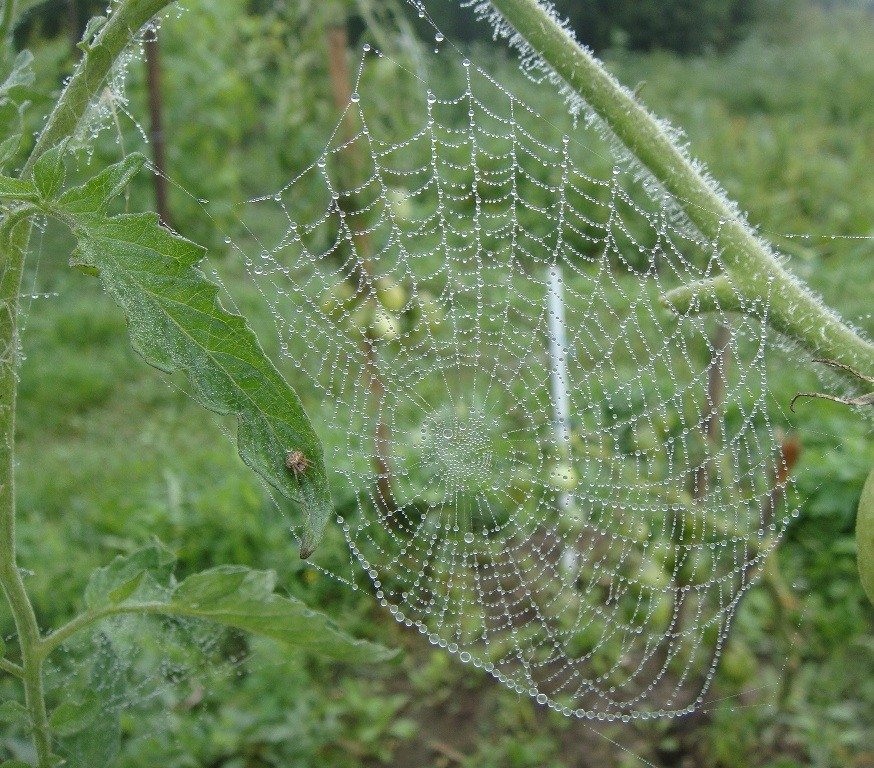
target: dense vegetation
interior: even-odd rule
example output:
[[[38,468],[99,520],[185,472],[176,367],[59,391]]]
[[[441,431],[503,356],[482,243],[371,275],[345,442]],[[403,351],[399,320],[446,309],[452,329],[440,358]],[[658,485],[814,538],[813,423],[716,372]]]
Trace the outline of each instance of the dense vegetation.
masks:
[[[855,575],[852,529],[856,499],[874,456],[869,427],[858,415],[829,404],[808,404],[796,427],[785,412],[793,391],[815,387],[815,378],[796,359],[773,366],[773,420],[787,431],[796,430],[802,449],[797,475],[803,513],[780,550],[768,582],[747,597],[719,672],[713,707],[688,722],[602,731],[632,751],[621,751],[580,724],[547,714],[395,626],[367,597],[301,567],[283,521],[212,419],[129,350],[120,313],[93,283],[64,266],[69,243],[51,228],[38,241],[28,283],[34,287],[25,337],[20,430],[21,557],[41,620],[54,625],[71,614],[91,569],[157,535],[178,554],[182,574],[226,561],[276,569],[284,588],[335,615],[349,631],[407,651],[398,666],[338,667],[264,644],[239,675],[191,676],[124,715],[125,766],[398,765],[544,766],[636,765],[638,754],[659,765],[870,766],[874,705],[872,615]],[[682,60],[668,54],[614,54],[609,62],[624,83],[642,83],[645,101],[686,129],[693,148],[753,218],[791,257],[791,265],[858,325],[871,331],[871,241],[828,237],[843,234],[871,235],[874,147],[874,25],[868,16],[809,13],[791,38],[776,46],[754,34],[729,55]],[[215,222],[205,221],[190,197],[177,189],[170,195],[174,222],[182,232],[210,245],[227,281],[238,271],[215,227],[235,228],[234,203],[286,181],[318,152],[333,121],[319,14],[306,7],[243,17],[232,2],[202,0],[165,25],[163,44],[170,175],[195,197],[209,198]],[[55,89],[71,58],[69,41],[61,37],[31,41],[41,70],[34,94]],[[141,143],[139,132],[120,112],[95,143],[97,159],[113,160]],[[508,85],[560,119],[561,103],[550,103],[501,56],[481,49],[477,54]],[[131,113],[145,116],[143,75],[135,62],[130,78]],[[149,205],[150,188],[144,178],[132,190],[132,207]],[[342,543],[334,531],[324,545],[343,558]],[[27,754],[15,735],[4,744],[9,754]],[[255,308],[258,298],[240,280],[239,294]]]

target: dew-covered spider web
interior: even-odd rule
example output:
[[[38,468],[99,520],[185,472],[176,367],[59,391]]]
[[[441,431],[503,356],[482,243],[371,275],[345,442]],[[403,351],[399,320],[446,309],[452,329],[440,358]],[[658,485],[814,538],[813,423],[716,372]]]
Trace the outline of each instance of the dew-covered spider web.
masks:
[[[341,528],[350,550],[348,568],[313,560],[357,588],[363,578],[392,617],[510,687],[568,715],[601,719],[658,717],[686,713],[702,703],[739,601],[787,522],[786,473],[766,408],[767,300],[756,307],[756,318],[724,313],[675,315],[660,300],[672,288],[722,272],[721,243],[703,238],[671,199],[620,151],[603,127],[584,121],[565,134],[480,68],[444,49],[430,61],[417,99],[399,117],[381,107],[379,69],[382,54],[365,46],[354,92],[324,152],[286,186],[247,204],[241,214],[247,235],[228,240],[271,309],[286,370],[324,443]]]

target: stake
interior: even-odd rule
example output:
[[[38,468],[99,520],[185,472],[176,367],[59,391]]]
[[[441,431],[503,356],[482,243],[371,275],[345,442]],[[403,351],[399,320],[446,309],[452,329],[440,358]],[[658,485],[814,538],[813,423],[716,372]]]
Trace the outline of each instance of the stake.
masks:
[[[340,171],[341,181],[349,189],[353,188],[361,173],[362,161],[352,140],[355,134],[354,117],[346,108],[351,98],[351,78],[347,63],[348,33],[345,23],[330,25],[326,31],[326,41],[328,52],[328,65],[334,103],[338,112],[344,113],[343,131],[348,142],[343,154],[345,162]],[[373,460],[376,483],[376,502],[385,515],[390,516],[397,510],[391,484],[391,467],[389,459],[391,440],[391,429],[382,417],[381,404],[385,396],[386,389],[380,373],[373,343],[366,337],[360,342],[365,360],[365,377],[377,414],[377,421],[374,432],[374,453]],[[372,249],[369,237],[364,233],[355,238],[354,246],[360,261],[351,279],[358,283],[352,287],[363,288],[369,299],[377,303],[373,267],[370,257]],[[351,210],[346,212],[350,230],[364,231],[367,227],[356,225],[357,215]],[[349,208],[354,209],[354,201],[350,201]]]

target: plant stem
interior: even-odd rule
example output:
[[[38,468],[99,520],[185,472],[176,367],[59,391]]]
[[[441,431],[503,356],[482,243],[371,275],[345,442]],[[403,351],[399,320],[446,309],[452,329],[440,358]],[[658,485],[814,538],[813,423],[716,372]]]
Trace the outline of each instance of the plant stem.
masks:
[[[52,110],[31,154],[25,164],[22,175],[26,175],[38,158],[48,149],[72,135],[95,96],[103,86],[117,59],[134,38],[138,31],[157,13],[172,2],[172,0],[127,0],[117,7],[97,36],[93,44],[89,46],[77,66],[72,77]]]
[[[688,217],[703,234],[722,248],[725,268],[733,285],[750,306],[756,299],[767,311],[767,323],[815,355],[850,365],[868,373],[874,373],[874,344],[860,336],[782,267],[768,246],[757,235],[718,189],[702,175],[649,111],[607,71],[597,59],[575,42],[546,9],[535,0],[490,0],[492,5],[552,68],[607,124],[614,133],[677,201]]]
[[[24,673],[21,666],[12,662],[4,658],[0,660],[0,670],[1,670],[15,677],[22,678]]]
[[[18,302],[25,252],[30,230],[30,217],[10,215],[3,223],[0,233],[0,253],[3,263],[0,279],[0,403],[0,583],[10,606],[17,632],[22,661],[21,668],[26,704],[31,721],[38,767],[49,768],[51,755],[50,734],[42,682],[42,657],[39,652],[40,634],[34,610],[25,589],[16,559],[15,520],[14,449],[17,379],[19,355]]]
[[[75,634],[92,624],[104,618],[126,614],[159,615],[172,613],[167,603],[156,602],[128,603],[121,603],[85,612],[73,618],[69,622],[50,633],[42,640],[41,651],[44,656],[48,655]]]
[[[51,768],[51,738],[43,686],[43,664],[47,651],[17,564],[15,531],[16,505],[14,480],[15,464],[15,417],[19,352],[19,292],[31,227],[31,213],[25,209],[7,215],[0,225],[0,583],[10,606],[16,628],[21,656],[20,668],[10,662],[5,671],[19,671],[23,683],[38,768]],[[115,11],[81,61],[50,115],[22,172],[25,176],[43,152],[72,134],[118,58],[140,28],[171,0],[126,0]],[[14,6],[13,0],[5,0],[0,19],[0,42],[8,54]]]

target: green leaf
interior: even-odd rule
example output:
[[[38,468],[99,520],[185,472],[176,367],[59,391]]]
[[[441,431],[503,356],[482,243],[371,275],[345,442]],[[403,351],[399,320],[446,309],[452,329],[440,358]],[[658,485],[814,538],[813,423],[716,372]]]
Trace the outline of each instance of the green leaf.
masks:
[[[50,148],[42,154],[33,166],[33,180],[43,200],[52,200],[60,191],[64,184],[65,172],[63,157],[65,147],[63,143]]]
[[[244,461],[285,497],[299,501],[305,518],[300,555],[307,558],[320,538],[332,509],[322,447],[297,396],[264,353],[244,318],[221,307],[216,286],[207,280],[197,266],[205,253],[202,248],[162,227],[154,214],[123,215],[109,218],[99,214],[77,214],[72,224],[79,244],[70,263],[98,272],[105,288],[127,315],[132,344],[147,362],[164,371],[185,370],[200,404],[218,413],[236,415],[239,424],[238,447]],[[301,450],[312,465],[298,479],[284,464],[288,451]]]
[[[325,615],[309,608],[299,600],[274,594],[275,574],[271,571],[259,571],[240,566],[220,566],[187,578],[177,587],[161,612],[171,615],[203,619],[270,638],[340,660],[352,662],[380,662],[396,656],[396,652],[363,640],[355,640],[342,631]]]
[[[874,468],[872,468],[864,485],[858,507],[856,530],[857,556],[858,568],[862,585],[870,601],[874,604]]]
[[[89,681],[90,689],[80,702],[66,700],[51,714],[50,723],[61,741],[68,768],[108,768],[113,765],[119,750],[121,732],[120,715],[123,699],[123,668],[110,641],[101,634],[93,658]]]
[[[22,134],[16,132],[8,136],[0,142],[0,167],[4,166],[18,151],[21,145]]]
[[[8,176],[0,175],[0,199],[33,200],[39,199],[39,193],[34,183],[29,180],[13,178]]]
[[[102,715],[101,701],[93,694],[86,694],[82,701],[67,700],[62,702],[52,713],[49,719],[49,724],[56,735],[60,737],[67,737],[83,731]]]
[[[0,763],[0,768],[33,768],[30,764],[20,760],[12,759]]]
[[[16,701],[10,700],[0,702],[0,722],[11,724],[20,724],[29,723],[29,714],[27,708],[22,704]]]
[[[142,168],[147,160],[142,154],[133,153],[120,162],[110,166],[83,184],[65,191],[57,201],[57,205],[69,214],[90,213],[104,210],[112,198],[121,193],[131,180]]]
[[[87,23],[80,42],[76,44],[80,49],[87,52],[91,47],[97,34],[105,25],[108,19],[104,16],[93,16]]]
[[[85,604],[92,609],[107,604],[114,604],[122,602],[130,597],[141,583],[145,574],[158,572],[168,576],[175,559],[174,555],[160,543],[156,542],[129,555],[116,557],[109,565],[96,569],[90,579],[85,591]]]
[[[33,56],[29,50],[21,50],[13,63],[11,72],[0,86],[0,99],[9,98],[14,90],[18,88],[30,86],[34,80],[34,73],[32,65],[33,61]]]

